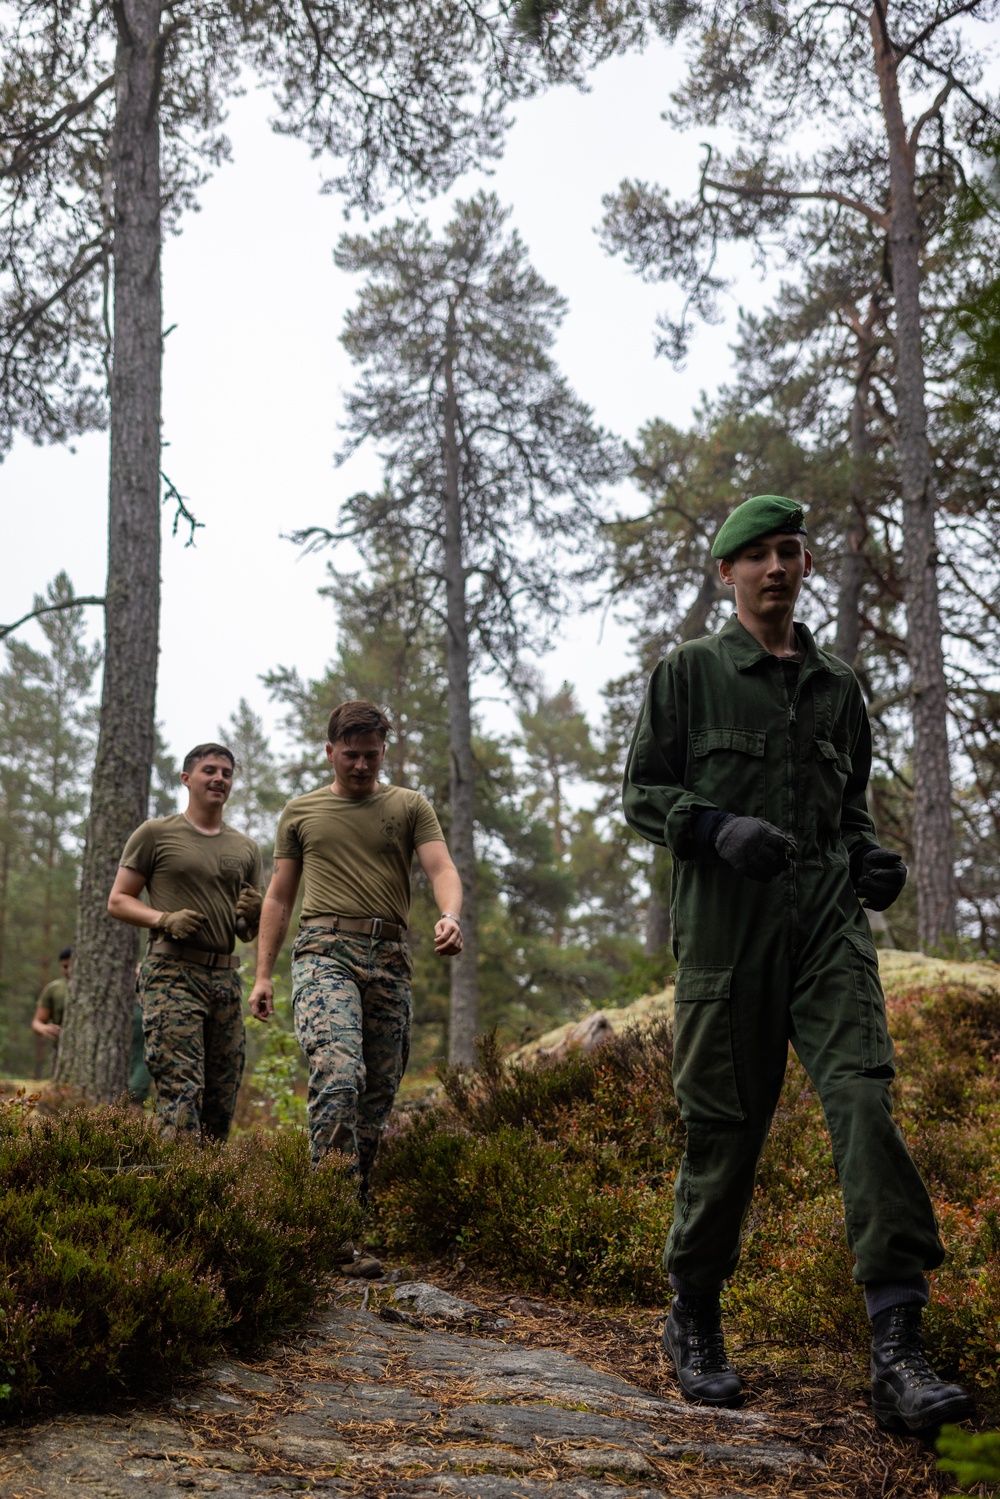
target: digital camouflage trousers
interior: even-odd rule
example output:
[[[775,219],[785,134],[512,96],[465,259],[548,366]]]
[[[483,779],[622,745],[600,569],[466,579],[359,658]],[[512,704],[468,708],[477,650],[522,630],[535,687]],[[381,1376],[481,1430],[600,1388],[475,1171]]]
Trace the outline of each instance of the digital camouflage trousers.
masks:
[[[335,933],[306,925],[299,929],[292,951],[292,977],[295,1032],[309,1063],[308,1110],[311,1160],[315,1166],[333,1149],[354,1159],[362,1182],[366,1183],[409,1056],[412,960],[405,943]]]
[[[145,1061],[156,1088],[156,1113],[162,1132],[202,1134],[209,1139],[224,1140],[228,1135],[244,1065],[245,1037],[242,1010],[242,987],[237,970],[216,970],[157,956],[147,956],[141,966],[139,987],[143,1014]]]

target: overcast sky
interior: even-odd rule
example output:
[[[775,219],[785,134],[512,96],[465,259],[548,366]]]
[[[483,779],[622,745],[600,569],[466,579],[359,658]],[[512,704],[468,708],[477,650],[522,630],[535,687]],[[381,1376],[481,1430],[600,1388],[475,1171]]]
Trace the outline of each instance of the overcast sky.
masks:
[[[256,91],[233,103],[229,125],[234,157],[201,191],[201,213],[189,216],[164,252],[164,324],[171,327],[164,363],[164,467],[203,524],[193,548],[170,536],[170,508],[164,518],[163,603],[157,713],[174,753],[215,734],[244,695],[272,726],[276,716],[257,677],[280,662],[315,677],[332,654],[335,638],[332,607],[315,592],[324,579],[324,556],[301,556],[281,534],[311,523],[331,524],[342,496],[379,479],[377,465],[361,456],[339,471],[333,463],[344,392],[355,374],[337,340],[358,283],[333,266],[332,249],[345,226],[341,201],[319,194],[320,167],[301,143],[271,133],[268,95]],[[681,60],[661,46],[602,66],[588,94],[559,89],[521,106],[504,158],[489,182],[512,211],[535,267],[570,300],[556,352],[563,371],[603,424],[627,438],[652,416],[685,423],[701,390],[714,391],[727,375],[732,325],[701,331],[684,373],[653,357],[653,323],[672,291],[646,285],[599,247],[600,198],[626,175],[658,180],[684,196],[695,184],[701,133],[680,138],[660,117]],[[107,528],[107,439],[99,433],[78,441],[76,453],[19,442],[0,470],[4,544],[0,551],[0,621],[19,617],[58,569],[66,567],[78,594],[101,594],[105,584]],[[592,613],[568,620],[541,668],[553,686],[568,676],[596,722],[602,684],[626,665],[627,636]],[[484,184],[480,176],[462,179],[448,197],[420,210],[440,225],[452,201]],[[739,303],[756,307],[765,297],[759,278],[745,264],[739,283]],[[101,629],[100,612],[92,610],[92,631]]]

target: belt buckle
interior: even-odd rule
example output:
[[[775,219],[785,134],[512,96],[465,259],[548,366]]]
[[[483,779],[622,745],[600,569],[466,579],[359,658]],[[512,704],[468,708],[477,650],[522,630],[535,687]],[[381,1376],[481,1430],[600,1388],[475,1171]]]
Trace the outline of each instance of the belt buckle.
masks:
[[[383,923],[382,918],[372,918],[372,929],[371,936],[373,940],[377,940],[381,934]]]

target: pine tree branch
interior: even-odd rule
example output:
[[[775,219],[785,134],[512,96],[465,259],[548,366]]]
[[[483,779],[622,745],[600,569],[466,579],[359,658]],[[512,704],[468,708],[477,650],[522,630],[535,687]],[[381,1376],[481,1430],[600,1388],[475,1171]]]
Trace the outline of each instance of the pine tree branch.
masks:
[[[745,201],[762,200],[769,197],[783,201],[822,201],[833,202],[860,214],[877,227],[883,230],[888,228],[888,215],[873,208],[862,201],[834,189],[786,189],[767,184],[752,188],[703,176],[701,185],[718,191],[732,193]]]
[[[0,640],[4,639],[26,622],[43,615],[85,605],[105,606],[106,599],[102,596],[82,596],[43,606],[27,613],[19,619],[9,625],[0,625]]]
[[[911,155],[915,154],[921,133],[925,125],[940,114],[954,86],[954,80],[949,77],[933,101],[915,122],[909,137],[909,147]]]
[[[105,78],[84,98],[62,108],[48,120],[20,134],[0,132],[0,145],[15,138],[20,142],[8,163],[0,168],[0,180],[22,175],[34,156],[44,151],[57,140],[64,128],[75,118],[89,110],[94,103],[114,85],[115,79],[113,74]]]

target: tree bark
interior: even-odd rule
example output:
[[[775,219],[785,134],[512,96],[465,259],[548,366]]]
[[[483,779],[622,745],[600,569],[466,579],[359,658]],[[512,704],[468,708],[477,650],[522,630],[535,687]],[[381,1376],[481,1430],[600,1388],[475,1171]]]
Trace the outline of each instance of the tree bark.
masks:
[[[670,903],[672,860],[667,849],[654,845],[650,876],[650,885],[646,913],[644,949],[646,956],[655,957],[670,944],[672,935]],[[712,610],[725,595],[726,590],[720,579],[717,563],[709,556],[706,566],[705,573],[695,598],[682,621],[677,636],[678,645],[706,635]]]
[[[159,153],[160,0],[116,0],[112,8],[118,33],[116,60],[116,118],[112,149],[114,192],[114,343],[110,397],[109,549],[104,670],[100,728],[82,873],[79,920],[69,1001],[59,1052],[57,1081],[77,1086],[98,1102],[119,1099],[127,1085],[138,931],[108,917],[106,903],[124,841],[146,815],[153,753],[160,586],[161,196]]]
[[[853,668],[857,667],[861,633],[861,599],[864,577],[864,546],[867,534],[866,518],[870,449],[868,418],[871,364],[874,356],[874,329],[876,310],[874,298],[865,321],[858,319],[852,324],[857,343],[854,392],[849,421],[850,483],[838,595],[837,625],[833,653]]]
[[[889,241],[895,304],[897,438],[903,514],[903,560],[913,731],[913,837],[918,916],[918,940],[925,951],[954,935],[956,928],[951,782],[948,740],[947,699],[938,586],[933,473],[928,442],[920,290],[921,227],[915,181],[914,153],[908,140],[899,94],[895,53],[886,26],[886,0],[874,0],[870,22],[889,156],[890,180]]]
[[[478,1023],[478,901],[476,860],[474,840],[475,781],[472,745],[469,636],[467,614],[458,428],[458,409],[453,376],[453,364],[456,334],[453,302],[448,317],[443,424],[445,470],[444,507],[444,559],[447,627],[446,656],[449,719],[450,849],[463,884],[463,951],[451,961],[450,986],[449,1061],[452,1065],[471,1065],[475,1060],[475,1040]]]
[[[650,887],[646,913],[644,950],[647,957],[656,958],[670,945],[672,933],[670,910],[670,892],[672,861],[669,851],[664,847],[654,845],[650,877]]]

